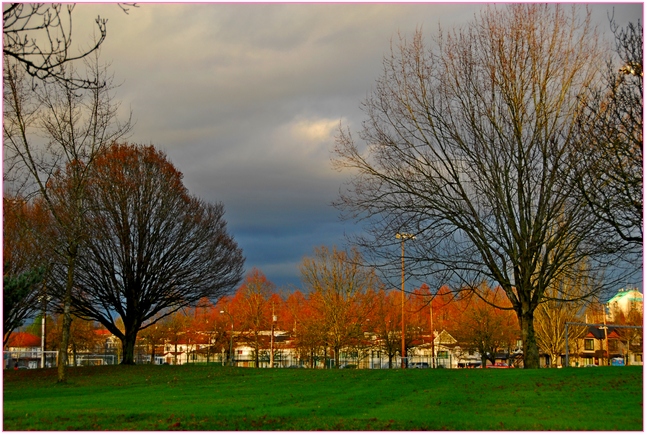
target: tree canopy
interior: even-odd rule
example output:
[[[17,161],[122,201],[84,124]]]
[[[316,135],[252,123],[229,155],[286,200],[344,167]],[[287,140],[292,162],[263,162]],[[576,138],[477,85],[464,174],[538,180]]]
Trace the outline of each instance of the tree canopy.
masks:
[[[171,164],[163,153],[150,146],[115,144],[100,154],[93,165],[88,183],[86,226],[93,235],[85,240],[76,270],[76,289],[72,298],[73,311],[79,316],[98,321],[123,342],[124,350],[123,363],[133,363],[133,351],[137,333],[143,325],[151,326],[151,321],[197,303],[204,298],[215,300],[229,292],[241,279],[244,258],[241,250],[227,230],[223,205],[206,203],[190,195],[182,182],[182,174]],[[117,315],[123,321],[125,330],[121,331],[116,324]]]

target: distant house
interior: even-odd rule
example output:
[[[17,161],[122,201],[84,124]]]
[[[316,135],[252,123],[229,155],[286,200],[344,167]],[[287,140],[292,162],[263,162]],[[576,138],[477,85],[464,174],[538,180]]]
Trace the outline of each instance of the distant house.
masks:
[[[623,360],[625,365],[642,365],[642,338],[642,333],[630,334],[628,329],[620,328],[597,326],[589,326],[584,336],[578,339],[578,347],[579,351],[572,354],[569,358],[569,363],[576,366],[591,366],[608,365],[612,359],[619,358]],[[634,342],[638,339],[639,342]]]
[[[5,349],[3,361],[3,368],[12,368],[16,365],[20,368],[35,368],[39,365],[41,357],[41,338],[33,334],[25,332],[13,332],[10,336]]]
[[[41,338],[33,334],[25,332],[13,332],[10,336],[6,346],[7,350],[12,351],[35,351],[40,350],[41,346]]]

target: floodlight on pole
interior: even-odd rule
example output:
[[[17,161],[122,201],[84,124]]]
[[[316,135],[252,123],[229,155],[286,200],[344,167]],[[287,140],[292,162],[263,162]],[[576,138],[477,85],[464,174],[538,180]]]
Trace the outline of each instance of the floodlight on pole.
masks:
[[[404,233],[396,233],[396,238],[401,240],[401,273],[402,281],[401,316],[402,324],[401,339],[402,343],[401,358],[401,368],[407,368],[406,346],[405,343],[405,325],[404,316],[405,294],[405,267],[404,250],[405,240],[409,239],[414,240],[415,238],[414,234]]]

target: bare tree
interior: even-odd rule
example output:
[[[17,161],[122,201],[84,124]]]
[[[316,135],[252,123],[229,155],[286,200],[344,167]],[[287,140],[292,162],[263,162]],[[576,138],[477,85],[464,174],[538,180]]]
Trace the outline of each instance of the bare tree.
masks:
[[[581,318],[588,304],[592,302],[590,297],[584,296],[590,294],[590,287],[585,274],[579,274],[575,271],[568,278],[554,280],[544,293],[542,303],[537,307],[535,324],[538,347],[550,357],[550,363],[552,367],[557,367],[560,357],[565,351],[565,335],[567,322],[582,322]],[[587,328],[583,326],[573,325],[569,333],[569,347],[573,348],[574,342],[586,332]],[[578,298],[579,293],[582,297]]]
[[[87,236],[83,223],[83,218],[87,208],[86,199],[86,185],[90,169],[98,153],[105,147],[128,134],[131,128],[130,117],[123,123],[117,117],[119,106],[113,98],[114,87],[106,66],[100,63],[98,55],[85,59],[85,75],[91,81],[104,82],[105,86],[80,89],[68,80],[57,80],[34,89],[30,85],[23,69],[9,58],[5,57],[3,102],[4,106],[3,132],[5,159],[12,183],[10,187],[22,191],[26,197],[39,195],[51,214],[57,235],[52,241],[51,249],[54,254],[52,270],[56,267],[65,269],[64,291],[59,291],[63,321],[63,331],[60,349],[68,349],[71,300],[75,269],[80,247]],[[67,352],[59,353],[58,372],[58,382],[66,382]],[[65,186],[55,186],[50,182],[56,174],[65,174]],[[77,71],[70,66],[65,73],[67,77],[77,76]]]
[[[73,46],[73,12],[75,4],[45,3],[5,3],[3,7],[3,56],[11,59],[31,76],[42,81],[65,81],[70,85],[78,87],[96,87],[105,84],[96,77],[79,77],[66,74],[68,64],[81,59],[97,51],[106,38],[107,32],[107,20],[97,16],[95,21],[98,34],[90,46],[85,49]],[[123,11],[127,13],[129,9],[124,5],[120,5]]]
[[[339,354],[341,349],[357,338],[361,331],[361,326],[367,322],[367,314],[371,311],[363,297],[369,289],[374,289],[377,283],[377,279],[373,270],[365,266],[360,252],[354,248],[348,252],[338,251],[335,247],[331,250],[326,247],[315,248],[314,257],[305,257],[300,267],[303,281],[310,293],[309,297],[315,310],[319,311],[323,322],[321,326],[320,333],[324,335],[329,347],[334,351],[335,363],[339,366]]]
[[[244,258],[241,250],[227,231],[223,205],[206,203],[190,196],[182,182],[182,175],[167,159],[165,155],[151,146],[121,145],[116,144],[104,150],[96,159],[85,187],[88,212],[84,215],[85,225],[93,235],[83,243],[84,254],[78,258],[75,284],[79,289],[72,294],[72,306],[77,316],[98,321],[123,342],[124,353],[122,364],[134,364],[134,350],[137,334],[143,325],[149,327],[163,315],[168,315],[184,307],[195,306],[203,297],[214,301],[229,292],[241,279]],[[115,322],[115,313],[124,321],[124,331],[119,330]]]
[[[624,28],[618,27],[612,19],[611,25],[616,41],[616,56],[608,61],[606,74],[590,88],[590,92],[582,98],[583,109],[578,118],[581,138],[580,153],[577,157],[581,175],[575,178],[593,213],[614,229],[626,247],[641,250],[643,234],[643,71],[643,29],[640,23],[630,23]]]
[[[466,288],[476,291],[484,280],[490,287],[501,286],[518,317],[524,345],[524,368],[538,368],[539,358],[534,329],[534,313],[550,283],[583,258],[588,258],[590,267],[582,272],[592,276],[613,265],[616,258],[606,241],[614,236],[589,211],[576,188],[572,186],[576,123],[580,96],[597,76],[597,62],[604,53],[590,24],[590,12],[580,21],[575,5],[569,13],[560,5],[516,4],[504,7],[488,6],[470,25],[446,34],[441,31],[429,49],[419,30],[410,41],[403,38],[384,61],[384,69],[373,91],[362,105],[367,116],[359,136],[368,147],[360,147],[349,131],[342,129],[337,137],[335,167],[353,171],[352,179],[336,204],[348,217],[366,222],[367,235],[355,241],[373,255],[371,260],[390,276],[398,276],[395,233],[403,231],[416,234],[416,242],[408,245],[407,273],[418,276],[421,281],[448,284],[457,291]]]

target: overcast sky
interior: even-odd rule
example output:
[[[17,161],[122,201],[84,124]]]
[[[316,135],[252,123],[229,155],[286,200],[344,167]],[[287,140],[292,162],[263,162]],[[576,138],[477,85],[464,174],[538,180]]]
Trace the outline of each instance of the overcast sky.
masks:
[[[224,202],[229,229],[245,252],[247,271],[256,266],[276,285],[301,287],[298,264],[319,245],[346,247],[344,234],[359,231],[351,222],[340,221],[338,211],[330,205],[348,175],[331,169],[330,156],[339,123],[357,132],[364,117],[359,107],[379,75],[382,59],[397,32],[410,36],[418,26],[429,33],[467,23],[484,4],[416,3],[324,4],[194,3],[141,3],[126,15],[114,4],[78,4],[74,14],[74,38],[80,42],[89,35],[94,17],[108,18],[108,35],[102,50],[102,58],[111,62],[116,81],[122,84],[116,94],[126,109],[131,108],[136,122],[130,142],[152,144],[165,152],[181,172],[191,193],[206,200]],[[616,21],[622,25],[643,18],[642,4],[597,4],[592,5],[594,18],[604,33],[609,34],[607,15],[615,5]]]

